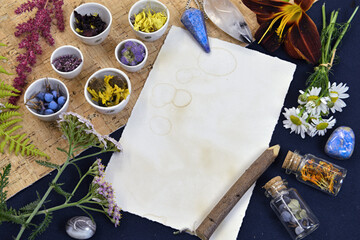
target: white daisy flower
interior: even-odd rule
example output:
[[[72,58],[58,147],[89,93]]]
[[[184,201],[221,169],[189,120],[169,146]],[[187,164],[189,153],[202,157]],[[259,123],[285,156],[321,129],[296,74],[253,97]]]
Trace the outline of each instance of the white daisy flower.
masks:
[[[323,136],[324,136],[327,130],[327,129],[331,129],[336,123],[336,119],[335,118],[334,120],[332,115],[329,119],[313,119],[311,124],[313,128],[313,129],[310,134],[312,137],[316,135]]]
[[[300,94],[298,98],[298,102],[301,106],[302,105],[306,104],[307,100],[307,94],[302,90],[298,91],[300,92]]]
[[[349,96],[350,95],[345,92],[350,88],[345,84],[341,83],[338,85],[335,83],[333,83],[329,89],[329,93],[331,101],[333,105],[330,109],[334,114],[336,110],[337,111],[342,112],[342,107],[343,109],[346,105],[346,103],[341,99],[345,99],[349,97]]]
[[[320,113],[327,114],[329,110],[328,103],[330,100],[330,98],[328,97],[321,97],[320,99],[319,95],[321,91],[321,88],[313,87],[312,87],[309,92],[307,98],[307,103],[305,104],[306,112],[312,116],[319,116],[322,114]]]
[[[295,132],[296,134],[300,134],[302,138],[305,138],[305,133],[306,133],[309,126],[306,122],[306,119],[308,115],[305,111],[301,117],[300,114],[300,109],[293,107],[289,109],[285,108],[284,107],[285,112],[282,114],[285,116],[286,120],[283,121],[284,127],[287,129],[291,129],[290,133]]]

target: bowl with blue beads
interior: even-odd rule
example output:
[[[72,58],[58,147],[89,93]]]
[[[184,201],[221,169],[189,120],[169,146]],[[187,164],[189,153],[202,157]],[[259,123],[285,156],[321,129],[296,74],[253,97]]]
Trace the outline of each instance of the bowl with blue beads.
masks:
[[[65,84],[61,81],[57,79],[48,77],[50,78],[42,78],[37,80],[30,85],[26,90],[24,94],[24,99],[25,105],[29,112],[41,120],[46,121],[53,121],[58,119],[60,114],[66,111],[69,105],[69,92]]]

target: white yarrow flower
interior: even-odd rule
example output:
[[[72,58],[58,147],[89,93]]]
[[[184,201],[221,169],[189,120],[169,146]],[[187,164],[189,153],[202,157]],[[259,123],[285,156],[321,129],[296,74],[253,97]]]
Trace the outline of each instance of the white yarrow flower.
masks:
[[[345,84],[341,83],[338,85],[335,83],[333,83],[329,88],[329,92],[331,101],[334,105],[330,109],[334,114],[336,110],[337,111],[342,112],[342,107],[343,109],[346,105],[346,103],[341,99],[345,99],[349,97],[349,96],[350,95],[345,92],[350,88]]]
[[[301,115],[300,117],[300,109],[293,107],[289,109],[285,108],[284,107],[285,112],[282,114],[285,116],[286,120],[283,121],[284,127],[287,129],[291,129],[290,133],[295,132],[296,134],[300,134],[302,138],[305,138],[305,132],[306,134],[308,128],[308,124],[306,123],[306,119],[308,115],[307,113],[303,113],[302,117]]]

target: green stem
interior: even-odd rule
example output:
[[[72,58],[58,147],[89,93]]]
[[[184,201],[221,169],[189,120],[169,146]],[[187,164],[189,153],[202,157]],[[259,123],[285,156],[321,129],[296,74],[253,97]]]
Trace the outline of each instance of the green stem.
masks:
[[[336,50],[342,39],[347,31],[350,24],[350,23],[358,10],[359,6],[358,5],[354,11],[351,16],[346,23],[344,28],[341,33],[334,45],[333,50],[332,48],[332,52]]]
[[[52,183],[40,201],[37,206],[26,220],[25,224],[22,225],[20,230],[16,238],[16,240],[19,240],[23,233],[26,228],[26,227],[37,214],[39,211],[39,210],[45,201],[52,190],[53,188],[53,184],[57,184],[56,183],[60,176],[67,166],[68,164],[69,159],[67,159],[67,160],[60,169],[55,177],[52,182]]]
[[[331,14],[331,16],[330,20],[326,34],[328,35],[327,38],[327,42],[325,48],[325,56],[322,63],[329,63],[329,56],[330,46],[332,39],[332,35],[334,31],[335,26],[337,17],[338,16],[338,12],[336,11]],[[330,57],[331,59],[331,54]]]
[[[105,150],[102,150],[96,153],[90,154],[82,157],[76,158],[75,158],[72,160],[70,161],[73,163],[83,159],[95,156],[109,151]]]
[[[69,197],[65,202],[65,204],[69,202],[74,195],[78,188],[80,184],[81,184],[85,177],[89,175],[89,171],[83,176],[81,177],[83,178],[81,178],[76,186]]]

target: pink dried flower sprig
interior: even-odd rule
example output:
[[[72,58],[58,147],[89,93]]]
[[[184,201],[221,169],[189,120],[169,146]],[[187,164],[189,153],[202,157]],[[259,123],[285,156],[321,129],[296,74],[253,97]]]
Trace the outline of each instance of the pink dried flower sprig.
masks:
[[[117,205],[115,200],[114,197],[114,191],[110,183],[109,183],[104,180],[105,174],[104,169],[105,171],[105,166],[101,163],[101,159],[97,159],[97,161],[92,165],[94,166],[93,170],[95,170],[97,174],[94,178],[92,184],[95,195],[94,197],[98,203],[98,204],[102,205],[103,208],[107,213],[115,225],[115,227],[119,225],[121,217],[121,208]]]
[[[17,59],[18,64],[16,68],[17,76],[13,81],[13,86],[18,90],[22,91],[26,84],[27,76],[36,62],[36,55],[42,55],[42,49],[39,43],[40,36],[44,38],[49,45],[54,45],[55,42],[50,32],[51,28],[52,19],[56,19],[56,25],[60,31],[64,31],[64,20],[62,7],[64,2],[61,0],[30,0],[20,5],[15,11],[16,14],[20,14],[38,9],[34,17],[29,19],[25,22],[21,23],[16,26],[15,37],[24,37],[19,44],[19,49],[25,49],[25,52],[19,55]],[[10,97],[9,103],[15,104],[20,97]]]

